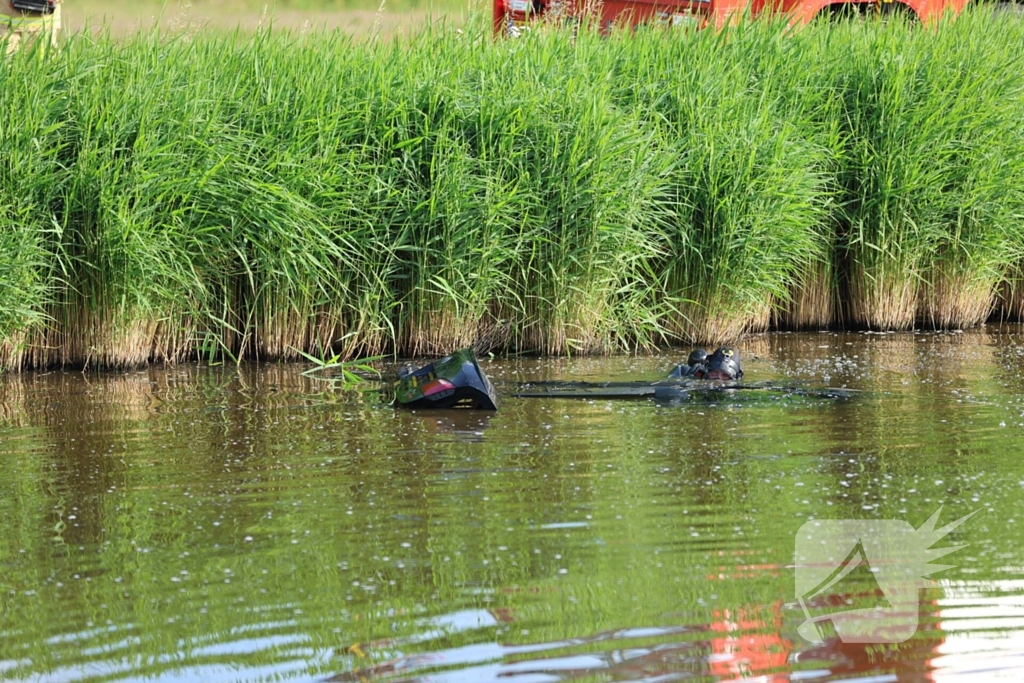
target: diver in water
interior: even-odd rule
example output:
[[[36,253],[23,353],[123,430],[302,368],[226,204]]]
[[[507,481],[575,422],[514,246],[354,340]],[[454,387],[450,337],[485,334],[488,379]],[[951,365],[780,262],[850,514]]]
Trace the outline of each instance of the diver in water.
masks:
[[[668,376],[669,379],[674,379],[692,377],[700,379],[703,378],[707,370],[707,365],[708,355],[705,349],[701,348],[697,348],[690,352],[686,364],[679,364],[672,370]]]
[[[741,379],[744,375],[741,365],[740,356],[737,350],[727,347],[721,347],[708,357],[707,368],[704,379],[715,380],[734,380]]]
[[[700,348],[691,351],[686,364],[676,366],[668,376],[669,379],[689,378],[715,380],[735,380],[743,377],[739,353],[734,349],[726,347],[721,347],[709,356],[705,350]]]

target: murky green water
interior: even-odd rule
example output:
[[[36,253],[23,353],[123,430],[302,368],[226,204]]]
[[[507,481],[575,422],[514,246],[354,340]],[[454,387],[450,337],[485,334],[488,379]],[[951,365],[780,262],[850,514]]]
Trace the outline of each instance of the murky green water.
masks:
[[[328,391],[292,367],[230,368],[182,367],[123,375],[39,374],[3,380],[0,393],[0,679],[20,681],[169,680],[604,681],[732,680],[755,675],[764,680],[1019,680],[1024,657],[1024,329],[953,335],[769,335],[741,345],[748,380],[785,379],[865,390],[847,401],[757,394],[663,406],[650,401],[506,399],[497,415],[395,412],[370,396]],[[795,592],[794,546],[797,530],[810,519],[901,519],[918,527],[942,505],[940,525],[980,509],[940,545],[969,543],[921,594],[920,625],[913,639],[896,646],[844,644],[833,636],[814,646],[796,632],[804,617]],[[528,379],[659,378],[677,357],[639,358],[483,362],[501,392]],[[851,574],[852,585],[833,590],[836,606],[878,596]]]

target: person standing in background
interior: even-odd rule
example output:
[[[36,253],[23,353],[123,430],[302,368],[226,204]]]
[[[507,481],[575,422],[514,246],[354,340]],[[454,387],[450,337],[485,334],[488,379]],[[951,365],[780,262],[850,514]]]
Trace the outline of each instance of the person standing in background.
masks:
[[[17,51],[23,43],[29,44],[40,36],[48,37],[52,47],[57,48],[57,37],[61,27],[61,0],[0,0],[0,41],[6,40],[6,53],[11,54]]]

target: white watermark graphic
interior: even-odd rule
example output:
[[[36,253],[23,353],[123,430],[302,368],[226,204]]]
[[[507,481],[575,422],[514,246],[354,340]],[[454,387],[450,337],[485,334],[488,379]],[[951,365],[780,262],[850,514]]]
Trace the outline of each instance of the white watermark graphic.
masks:
[[[831,628],[844,643],[900,643],[910,638],[917,630],[920,589],[933,585],[929,575],[956,565],[938,565],[929,563],[967,546],[963,545],[934,549],[930,547],[978,512],[973,512],[938,529],[934,528],[941,511],[941,506],[918,530],[902,520],[811,520],[799,527],[795,546],[796,594],[806,619],[797,630],[805,640],[817,644],[823,643]]]

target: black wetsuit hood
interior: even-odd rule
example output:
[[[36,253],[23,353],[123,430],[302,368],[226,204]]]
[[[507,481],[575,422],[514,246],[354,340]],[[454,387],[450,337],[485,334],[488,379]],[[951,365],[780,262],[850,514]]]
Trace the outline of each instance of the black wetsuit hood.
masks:
[[[742,378],[743,372],[741,365],[740,356],[737,350],[727,347],[721,347],[708,357],[706,379],[721,379],[734,380]]]

